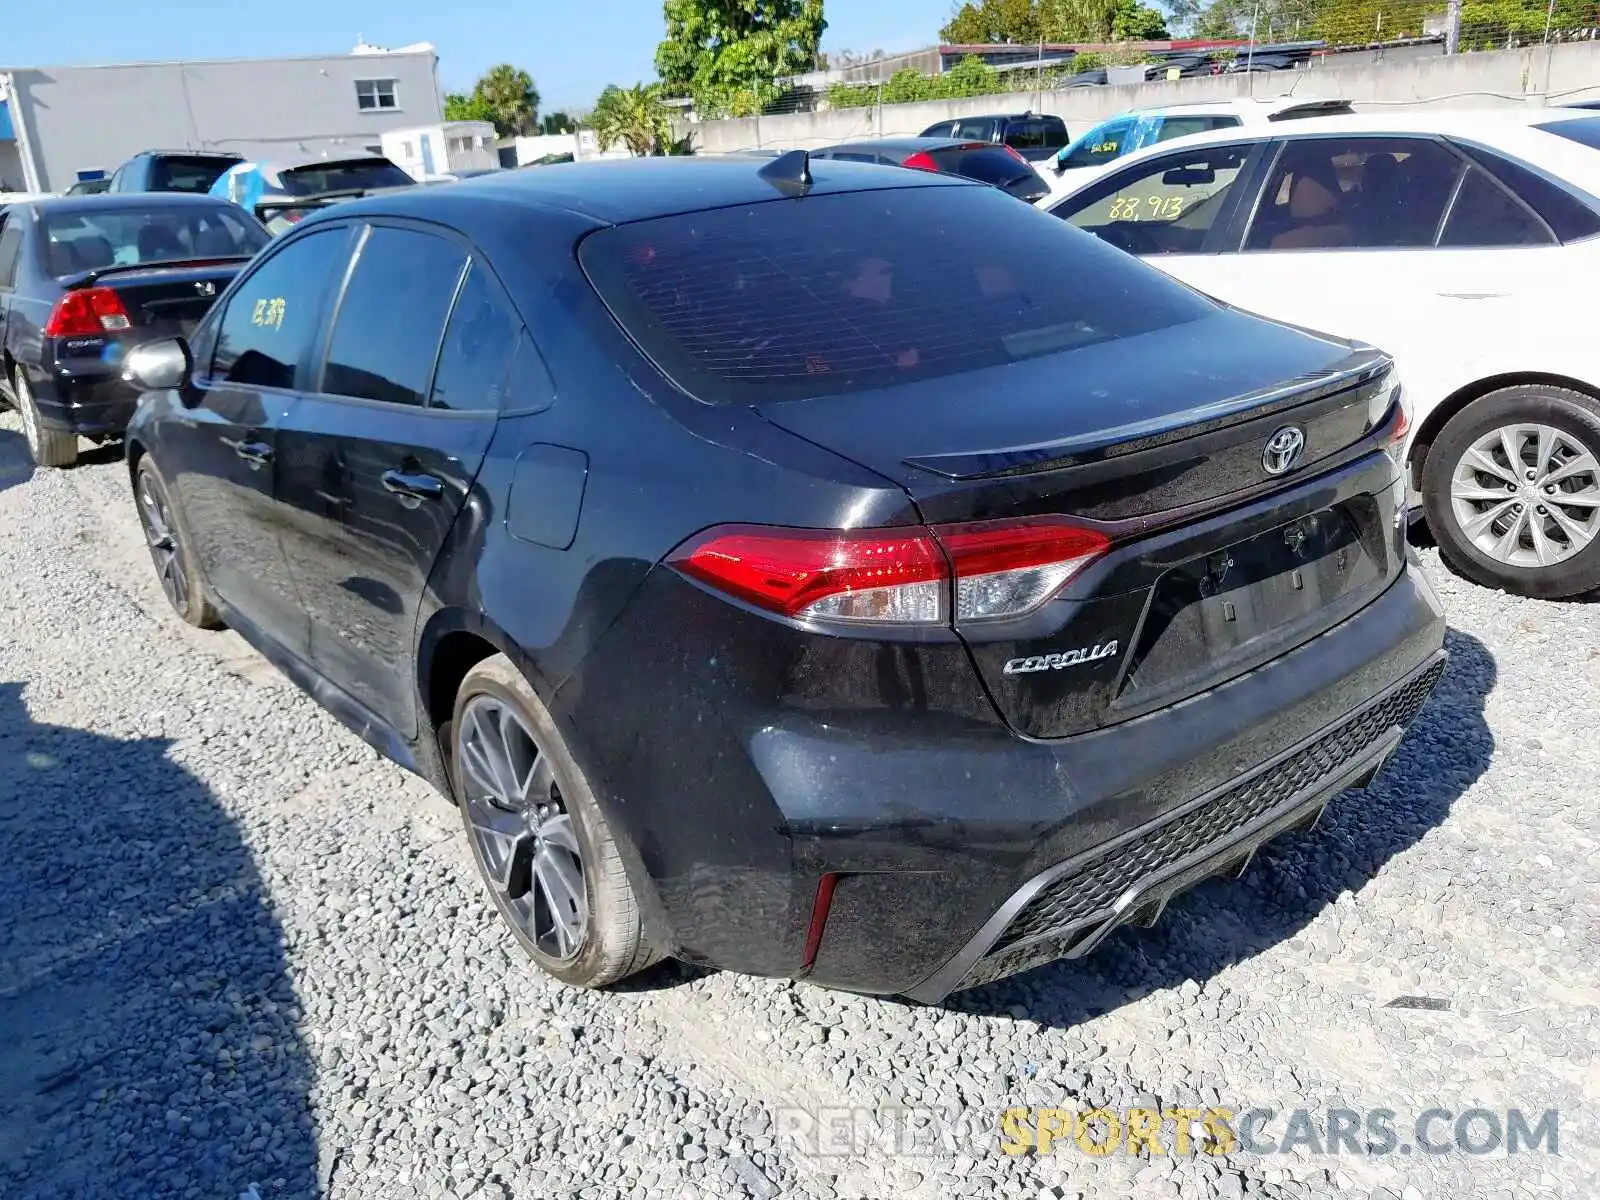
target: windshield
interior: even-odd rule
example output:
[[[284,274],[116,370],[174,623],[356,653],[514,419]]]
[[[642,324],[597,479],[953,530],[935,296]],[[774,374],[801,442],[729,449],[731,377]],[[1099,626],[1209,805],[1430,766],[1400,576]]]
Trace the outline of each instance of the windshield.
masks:
[[[403,170],[386,159],[361,159],[349,161],[318,163],[285,170],[280,174],[283,187],[290,195],[304,196],[333,191],[374,189],[411,186],[416,182]]]
[[[252,256],[269,242],[268,235],[259,223],[235,206],[194,204],[72,211],[47,214],[44,219],[46,267],[52,275],[60,277],[117,266]]]
[[[1058,165],[1064,169],[1087,167],[1110,161],[1127,152],[1130,147],[1126,144],[1136,120],[1130,116],[1111,120],[1093,128],[1068,147],[1057,159]]]
[[[636,222],[598,231],[581,242],[580,262],[624,329],[684,389],[711,403],[747,404],[862,391],[959,374],[1133,336],[1207,316],[1213,304],[1159,272],[988,187],[931,186],[811,196]]]

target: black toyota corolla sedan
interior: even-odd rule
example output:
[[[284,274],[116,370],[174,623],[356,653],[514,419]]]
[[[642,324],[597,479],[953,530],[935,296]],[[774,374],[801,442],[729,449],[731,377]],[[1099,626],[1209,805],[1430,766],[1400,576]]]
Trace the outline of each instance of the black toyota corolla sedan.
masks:
[[[1406,412],[1383,354],[1232,311],[991,188],[932,173],[810,162],[798,152],[775,159],[670,159],[564,166],[355,201],[311,217],[249,265],[194,334],[137,349],[126,370],[148,393],[127,435],[133,492],[166,594],[190,624],[227,623],[378,749],[454,797],[492,899],[535,962],[562,981],[598,987],[663,956],[922,1001],[1091,948],[1121,922],[1153,919],[1178,890],[1244,863],[1267,837],[1312,822],[1334,794],[1374,777],[1443,670],[1441,608],[1407,550],[1398,446]]]

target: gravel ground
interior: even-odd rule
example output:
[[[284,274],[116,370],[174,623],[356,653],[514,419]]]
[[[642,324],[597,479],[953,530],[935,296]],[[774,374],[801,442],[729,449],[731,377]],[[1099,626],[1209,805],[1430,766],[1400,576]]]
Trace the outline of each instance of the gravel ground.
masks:
[[[1451,611],[1452,668],[1402,752],[1372,791],[1341,798],[1316,830],[1274,843],[1238,884],[1210,884],[1175,905],[1156,929],[1122,932],[1088,962],[1051,967],[926,1009],[668,965],[627,990],[602,996],[566,990],[532,971],[490,913],[451,811],[419,782],[384,762],[273,673],[233,635],[191,632],[168,615],[143,550],[120,462],[103,452],[73,471],[29,474],[14,414],[0,416],[0,1072],[0,1196],[377,1197],[1058,1197],[1566,1197],[1592,1194],[1600,1167],[1594,1115],[1600,1035],[1600,815],[1600,606],[1521,602],[1458,582],[1423,553]],[[1089,1156],[1070,1141],[1048,1154],[1001,1154],[1000,1112],[1008,1106],[1133,1106],[1393,1110],[1401,1143],[1425,1109],[1559,1110],[1559,1152],[1333,1155],[1313,1152]],[[913,1144],[803,1138],[804,1120],[840,1108],[926,1107],[966,1122]],[[1410,995],[1444,1007],[1389,1008]]]

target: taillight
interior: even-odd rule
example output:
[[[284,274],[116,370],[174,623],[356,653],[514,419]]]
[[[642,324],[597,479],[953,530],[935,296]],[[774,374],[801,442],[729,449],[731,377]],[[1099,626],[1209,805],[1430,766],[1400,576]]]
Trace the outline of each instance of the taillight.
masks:
[[[54,337],[97,336],[104,333],[125,331],[131,328],[132,323],[119,295],[110,288],[93,287],[67,291],[56,302],[43,328],[43,336]]]
[[[960,622],[1012,618],[1037,608],[1110,547],[1109,538],[1101,532],[1074,525],[1063,519],[1039,518],[934,527],[934,532],[950,558],[954,570],[956,619]]]
[[[1019,617],[1047,601],[1110,546],[1106,535],[1049,517],[953,525],[846,531],[798,530],[763,527],[720,527],[693,539],[671,557],[671,564],[683,573],[727,595],[789,618],[827,622],[933,625],[991,620]]]
[[[932,157],[926,152],[918,151],[909,156],[902,165],[909,168],[935,172],[939,172],[940,168]]]

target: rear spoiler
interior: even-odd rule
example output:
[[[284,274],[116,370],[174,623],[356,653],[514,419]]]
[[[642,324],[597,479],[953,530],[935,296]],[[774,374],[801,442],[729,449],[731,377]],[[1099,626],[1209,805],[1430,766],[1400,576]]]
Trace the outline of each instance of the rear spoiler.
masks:
[[[404,185],[397,187],[339,189],[304,195],[266,197],[256,203],[254,207],[257,217],[264,220],[270,215],[285,210],[321,208],[341,201],[405,190],[414,185]]]
[[[91,287],[107,276],[120,273],[234,265],[251,261],[252,255],[234,255],[188,259],[166,260],[158,262],[115,264],[60,278],[64,289],[69,290]]]

